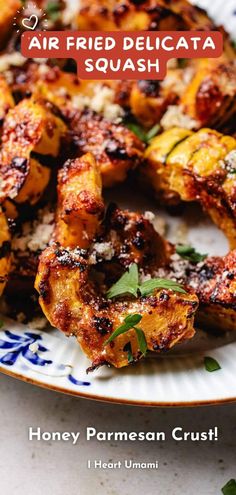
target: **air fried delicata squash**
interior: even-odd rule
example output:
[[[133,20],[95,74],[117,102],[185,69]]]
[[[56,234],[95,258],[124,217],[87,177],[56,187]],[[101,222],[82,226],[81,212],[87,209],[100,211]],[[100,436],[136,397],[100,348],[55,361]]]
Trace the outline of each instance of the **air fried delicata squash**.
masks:
[[[58,243],[46,249],[41,256],[35,286],[40,295],[39,302],[50,323],[63,331],[66,335],[75,335],[84,351],[92,361],[92,369],[108,362],[119,368],[128,364],[127,345],[131,346],[134,361],[144,356],[138,348],[134,330],[121,335],[107,345],[105,343],[115,329],[121,325],[126,316],[138,313],[142,316],[142,330],[145,336],[148,350],[161,352],[170,348],[177,343],[190,338],[194,335],[193,319],[198,307],[198,298],[203,301],[206,317],[210,322],[212,312],[220,306],[221,310],[220,323],[226,316],[221,312],[224,307],[218,296],[214,300],[210,291],[207,295],[201,281],[204,271],[190,265],[182,281],[185,292],[180,294],[170,290],[156,290],[146,297],[140,295],[137,299],[127,296],[113,300],[105,298],[107,291],[112,282],[121,276],[127,266],[135,262],[144,275],[155,277],[160,269],[168,279],[175,277],[172,266],[172,258],[175,248],[159,236],[149,221],[141,215],[120,210],[114,207],[108,211],[102,224],[96,223],[96,235],[93,241],[87,244],[88,249],[84,250],[78,243],[75,249],[74,239],[64,237],[62,246]],[[86,155],[70,165],[79,178],[74,180],[78,198],[83,187],[88,184],[87,194],[93,196],[89,190],[89,180],[90,170],[85,170],[84,182],[80,183],[81,171],[87,159],[96,171],[96,163],[90,160],[90,156]],[[232,295],[225,307],[230,324],[228,329],[233,329],[235,325],[235,293],[232,285]],[[70,178],[67,173],[64,177],[64,198],[71,195],[73,191],[70,186]],[[60,221],[56,225],[56,240],[60,239],[60,231],[63,227]],[[227,281],[224,276],[221,282],[223,295],[227,290]],[[198,295],[190,285],[198,286]],[[213,274],[209,279],[213,287],[214,279]],[[211,263],[211,259],[205,261],[207,267]],[[94,220],[91,216],[90,222],[94,227]],[[109,248],[109,252],[104,251],[104,247]],[[226,267],[223,258],[222,265]],[[218,277],[217,284],[221,281]],[[102,252],[99,247],[103,246]],[[82,224],[78,228],[82,228]]]
[[[63,1],[58,3],[58,15],[50,20],[52,29],[107,30],[218,30],[223,34],[224,52],[218,59],[171,60],[164,81],[82,81],[78,79],[74,60],[25,60],[19,52],[19,36],[12,31],[13,20],[21,4],[16,0],[10,0],[7,5],[0,3],[0,73],[0,295],[15,302],[17,294],[22,294],[29,305],[44,313],[48,321],[68,336],[74,336],[91,362],[91,370],[106,363],[120,368],[145,358],[147,351],[159,353],[167,351],[179,343],[190,340],[198,329],[226,331],[236,331],[236,66],[234,46],[224,28],[217,28],[204,11],[185,0],[146,0],[142,2],[130,0],[81,0],[77,14],[70,17]],[[126,201],[142,194],[142,188],[147,187],[149,197],[154,192],[158,202],[168,208],[186,203],[198,203],[229,241],[231,251],[223,256],[200,255],[195,258],[179,255],[179,246],[169,242],[154,228],[152,214],[130,211],[113,203],[106,205],[107,189],[120,185],[127,180]]]

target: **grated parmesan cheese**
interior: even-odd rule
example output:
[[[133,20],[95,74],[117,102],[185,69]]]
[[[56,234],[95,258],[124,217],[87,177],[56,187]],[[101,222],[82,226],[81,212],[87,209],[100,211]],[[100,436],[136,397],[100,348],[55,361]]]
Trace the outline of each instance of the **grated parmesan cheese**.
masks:
[[[78,14],[80,10],[80,1],[78,0],[64,0],[65,2],[65,8],[62,13],[62,21],[64,25],[66,25],[70,24],[72,27],[77,28],[76,19]]]
[[[72,98],[72,104],[77,110],[82,111],[87,107],[96,112],[96,113],[100,113],[106,118],[111,121],[117,121],[123,117],[124,111],[122,107],[114,102],[115,96],[115,91],[107,86],[100,84],[92,84],[88,86],[88,89],[91,89],[91,96],[85,95],[77,95]]]
[[[38,71],[39,75],[43,76],[47,74],[50,70],[50,67],[44,63],[40,64],[39,63]]]
[[[54,214],[50,212],[46,207],[44,210],[39,210],[39,218],[31,222],[25,222],[22,227],[22,234],[17,234],[13,236],[12,243],[12,247],[13,251],[25,251],[28,249],[33,252],[45,249],[49,243],[53,233],[54,225]]]
[[[90,264],[96,264],[97,260],[99,257],[103,259],[108,261],[111,260],[115,253],[114,249],[111,243],[112,242],[104,242],[100,243],[94,243],[92,251],[90,255],[89,260]]]
[[[188,129],[193,129],[197,128],[197,122],[193,119],[184,113],[183,107],[180,105],[181,106],[175,105],[170,105],[160,121],[161,124],[164,129],[165,130],[169,129],[173,127],[182,127]]]
[[[21,66],[25,63],[27,59],[26,58],[22,56],[20,52],[13,52],[13,53],[1,55],[0,58],[0,72],[3,72],[7,70],[12,66]]]

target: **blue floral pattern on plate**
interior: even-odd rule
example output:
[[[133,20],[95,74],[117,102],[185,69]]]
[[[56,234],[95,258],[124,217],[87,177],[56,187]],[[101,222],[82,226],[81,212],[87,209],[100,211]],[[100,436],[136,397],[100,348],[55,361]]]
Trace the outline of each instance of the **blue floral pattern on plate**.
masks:
[[[0,359],[0,363],[10,366],[14,365],[14,364],[19,357],[22,356],[28,361],[32,364],[40,366],[44,366],[53,362],[50,360],[43,359],[36,353],[38,352],[33,352],[30,348],[31,345],[37,343],[37,350],[41,352],[46,352],[48,349],[43,346],[39,341],[43,341],[41,335],[36,334],[29,332],[24,332],[24,334],[20,336],[6,329],[5,334],[8,340],[0,339],[0,349],[6,349],[7,351]]]
[[[0,356],[0,363],[6,366],[13,366],[20,357],[22,357],[32,365],[43,367],[53,364],[53,360],[42,358],[37,352],[44,353],[50,350],[42,344],[42,336],[39,334],[27,331],[23,332],[19,335],[8,330],[5,330],[4,333],[7,339],[0,338],[0,353],[1,351],[5,352]],[[76,379],[69,371],[64,375],[73,385],[82,386],[88,386],[92,384],[87,381],[83,381]],[[56,368],[66,370],[68,366],[61,364]],[[35,344],[35,348],[31,347]],[[71,366],[69,368],[71,371]]]

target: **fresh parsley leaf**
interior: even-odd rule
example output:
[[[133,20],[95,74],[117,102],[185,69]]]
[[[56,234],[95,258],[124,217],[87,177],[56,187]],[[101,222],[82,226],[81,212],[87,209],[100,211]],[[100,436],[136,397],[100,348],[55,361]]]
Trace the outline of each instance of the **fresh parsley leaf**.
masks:
[[[110,336],[105,342],[104,345],[106,345],[111,342],[117,337],[122,334],[125,333],[131,329],[135,324],[140,322],[142,318],[142,316],[138,314],[128,315],[124,320],[124,323],[121,325],[116,329],[114,331]]]
[[[159,124],[155,124],[149,131],[145,131],[139,124],[131,122],[127,122],[129,123],[126,123],[126,127],[130,129],[140,140],[147,144],[149,143],[149,141],[157,135],[160,129],[160,125]]]
[[[222,368],[221,367],[217,361],[214,358],[207,356],[204,357],[204,361],[205,369],[209,372],[213,372],[218,370]]]
[[[141,321],[142,317],[140,314],[132,314],[134,315],[129,315],[124,319],[125,323],[132,326],[132,327],[137,324]]]
[[[126,353],[127,351],[127,356],[129,364],[130,362],[131,364],[134,360],[132,353],[132,349],[131,344],[129,341],[127,344],[126,343],[123,349]]]
[[[139,293],[143,296],[146,296],[150,294],[156,289],[166,289],[182,293],[186,293],[186,292],[181,285],[174,281],[162,278],[156,278],[148,280],[140,284],[139,283],[138,266],[134,262],[129,268],[128,272],[125,272],[119,280],[108,290],[107,295],[108,298],[112,298],[127,294],[130,294],[137,298]]]
[[[130,294],[136,297],[137,297],[138,285],[138,269],[137,264],[133,263],[129,268],[127,273],[126,271],[117,282],[108,290],[107,295],[108,298],[113,298],[122,295],[126,294]]]
[[[223,495],[236,495],[236,481],[235,479],[231,479],[222,489],[222,491]]]
[[[124,323],[125,324],[120,325],[110,336],[105,342],[104,345],[106,345],[111,342],[117,337],[122,334],[125,333],[132,328],[132,324],[130,327],[129,325]]]
[[[147,351],[147,343],[145,335],[142,329],[141,329],[137,327],[134,328],[136,333],[138,342],[139,348],[142,354],[145,356]]]
[[[180,244],[176,246],[176,253],[180,255],[183,258],[192,262],[193,263],[197,263],[204,260],[207,256],[207,254],[201,254],[196,251],[192,246],[186,245],[182,245]]]
[[[174,281],[166,279],[160,278],[156,278],[145,281],[140,285],[139,286],[139,290],[142,296],[146,296],[150,294],[156,289],[168,289],[173,291],[182,293],[186,293],[186,292],[181,285]]]

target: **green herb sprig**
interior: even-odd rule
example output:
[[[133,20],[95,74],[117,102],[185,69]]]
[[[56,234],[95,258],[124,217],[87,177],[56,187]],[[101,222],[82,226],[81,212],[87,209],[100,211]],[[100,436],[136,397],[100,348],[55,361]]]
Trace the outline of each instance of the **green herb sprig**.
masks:
[[[49,1],[46,7],[46,11],[48,15],[52,21],[57,21],[60,15],[60,7],[58,2],[56,1]]]
[[[158,134],[160,130],[160,126],[159,124],[155,124],[149,131],[145,131],[145,129],[138,124],[136,123],[130,122],[125,124],[127,128],[131,130],[140,140],[147,144]]]
[[[127,294],[129,294],[137,298],[139,294],[142,296],[146,296],[152,293],[156,289],[166,289],[181,293],[186,294],[186,292],[181,285],[174,281],[162,278],[154,278],[146,281],[142,283],[139,283],[138,267],[136,263],[132,263],[127,272],[125,272],[117,282],[109,289],[106,296],[110,299]]]
[[[206,371],[211,372],[213,372],[221,369],[221,367],[219,363],[213,358],[209,356],[205,356],[204,359],[204,363]]]
[[[204,260],[207,256],[207,254],[201,254],[196,251],[192,246],[179,244],[179,245],[176,246],[176,253],[178,254],[183,258],[193,263],[197,263]]]
[[[145,335],[142,329],[136,326],[141,320],[142,318],[143,317],[139,314],[131,314],[124,318],[124,322],[115,330],[105,342],[104,345],[106,345],[113,341],[114,339],[120,335],[128,332],[129,330],[134,329],[136,334],[137,339],[139,348],[143,356],[144,355],[145,357],[147,350],[147,344]],[[131,344],[129,343],[129,347],[125,349],[128,353],[128,361],[131,362],[132,351],[131,350]],[[128,344],[126,344],[126,348],[127,346]],[[133,356],[132,359],[133,361]]]
[[[231,479],[222,489],[222,491],[223,495],[236,495],[236,481],[235,479]]]

